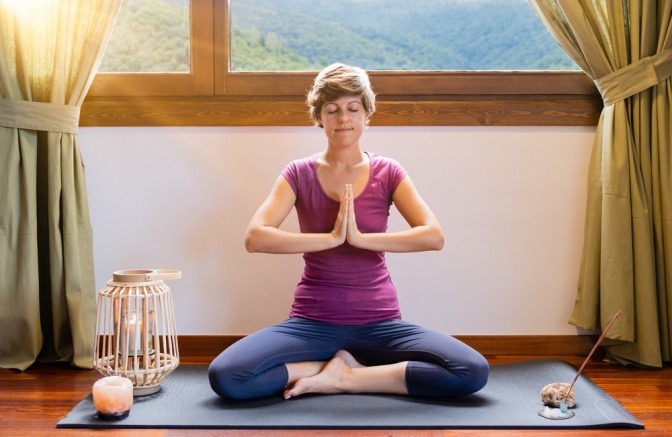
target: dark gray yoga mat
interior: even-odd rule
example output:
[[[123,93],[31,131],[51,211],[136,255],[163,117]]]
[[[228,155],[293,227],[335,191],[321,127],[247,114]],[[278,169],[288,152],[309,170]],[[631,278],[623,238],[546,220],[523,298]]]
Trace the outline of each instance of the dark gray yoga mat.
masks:
[[[571,382],[577,370],[562,360],[536,360],[492,366],[488,384],[478,393],[465,397],[450,399],[415,398],[402,396],[361,394],[309,395],[286,400],[280,396],[248,401],[225,401],[214,394],[209,386],[206,365],[182,365],[169,375],[159,392],[153,395],[136,398],[129,416],[121,421],[112,422],[98,419],[90,394],[56,425],[60,428],[159,428],[346,429],[497,428],[587,428],[610,427],[644,428],[644,426],[615,400],[582,374],[574,386],[576,397],[575,417],[564,420],[550,420],[537,415],[544,407],[540,399],[540,390],[551,382]]]

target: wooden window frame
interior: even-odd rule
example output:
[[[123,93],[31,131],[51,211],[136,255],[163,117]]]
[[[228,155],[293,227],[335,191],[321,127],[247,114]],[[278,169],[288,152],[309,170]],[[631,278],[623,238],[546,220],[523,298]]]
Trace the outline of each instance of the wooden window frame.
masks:
[[[216,23],[229,23],[229,0],[190,0],[191,69],[189,73],[98,73],[81,110],[80,126],[310,126],[304,101],[306,92],[317,72],[231,72],[230,67],[228,26],[219,27]],[[371,125],[398,126],[596,126],[603,104],[599,93],[591,80],[583,72],[537,71],[376,71],[369,73],[378,98],[378,110],[372,119]]]

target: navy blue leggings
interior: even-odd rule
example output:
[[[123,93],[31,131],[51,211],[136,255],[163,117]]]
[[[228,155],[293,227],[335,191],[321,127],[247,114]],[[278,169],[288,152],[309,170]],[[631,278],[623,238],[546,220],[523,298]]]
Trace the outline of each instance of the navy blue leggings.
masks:
[[[485,358],[475,350],[450,336],[397,319],[383,322],[356,326],[336,325],[299,318],[290,318],[282,323],[263,329],[236,342],[214,359],[209,368],[209,378],[212,389],[220,396],[235,399],[245,399],[282,393],[288,381],[288,372],[285,363],[308,361],[328,361],[338,350],[345,349],[364,365],[380,365],[408,361],[406,372],[406,381],[409,394],[415,396],[449,397],[471,394],[484,387],[488,379],[489,366]]]

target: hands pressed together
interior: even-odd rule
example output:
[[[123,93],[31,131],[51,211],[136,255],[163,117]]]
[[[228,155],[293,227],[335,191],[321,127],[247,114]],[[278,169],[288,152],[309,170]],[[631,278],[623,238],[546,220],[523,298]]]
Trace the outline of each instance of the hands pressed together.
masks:
[[[343,195],[341,199],[340,207],[339,211],[332,234],[339,246],[346,241],[351,245],[359,248],[362,240],[362,235],[357,226],[355,214],[353,188],[352,184],[346,184]]]
[[[245,239],[245,247],[250,252],[277,253],[305,253],[325,250],[343,245],[346,241],[353,247],[365,250],[385,252],[413,252],[429,250],[440,250],[443,246],[443,233],[436,219],[415,191],[409,179],[405,178],[396,190],[393,201],[402,215],[410,225],[410,229],[392,232],[360,232],[355,214],[353,185],[349,184],[345,185],[334,227],[330,232],[303,233],[283,230],[279,228],[296,201],[293,191],[284,177],[279,176],[277,185],[250,222]]]

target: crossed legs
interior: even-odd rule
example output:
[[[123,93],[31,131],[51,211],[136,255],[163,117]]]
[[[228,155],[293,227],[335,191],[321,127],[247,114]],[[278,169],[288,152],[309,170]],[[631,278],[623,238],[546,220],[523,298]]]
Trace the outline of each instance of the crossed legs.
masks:
[[[209,371],[210,384],[215,392],[224,398],[245,399],[282,393],[286,399],[308,393],[369,392],[420,396],[461,396],[476,392],[484,386],[488,377],[488,363],[482,355],[450,336],[399,320],[388,321],[370,325],[352,326],[333,325],[302,319],[290,319],[282,323],[263,329],[240,340],[225,350],[211,363]],[[363,366],[349,351],[371,366]]]
[[[286,363],[289,375],[287,387],[283,394],[286,399],[308,393],[373,392],[371,393],[407,394],[406,379],[406,370],[407,362],[401,362],[392,364],[367,367],[361,364],[348,352],[340,349],[328,362]]]

